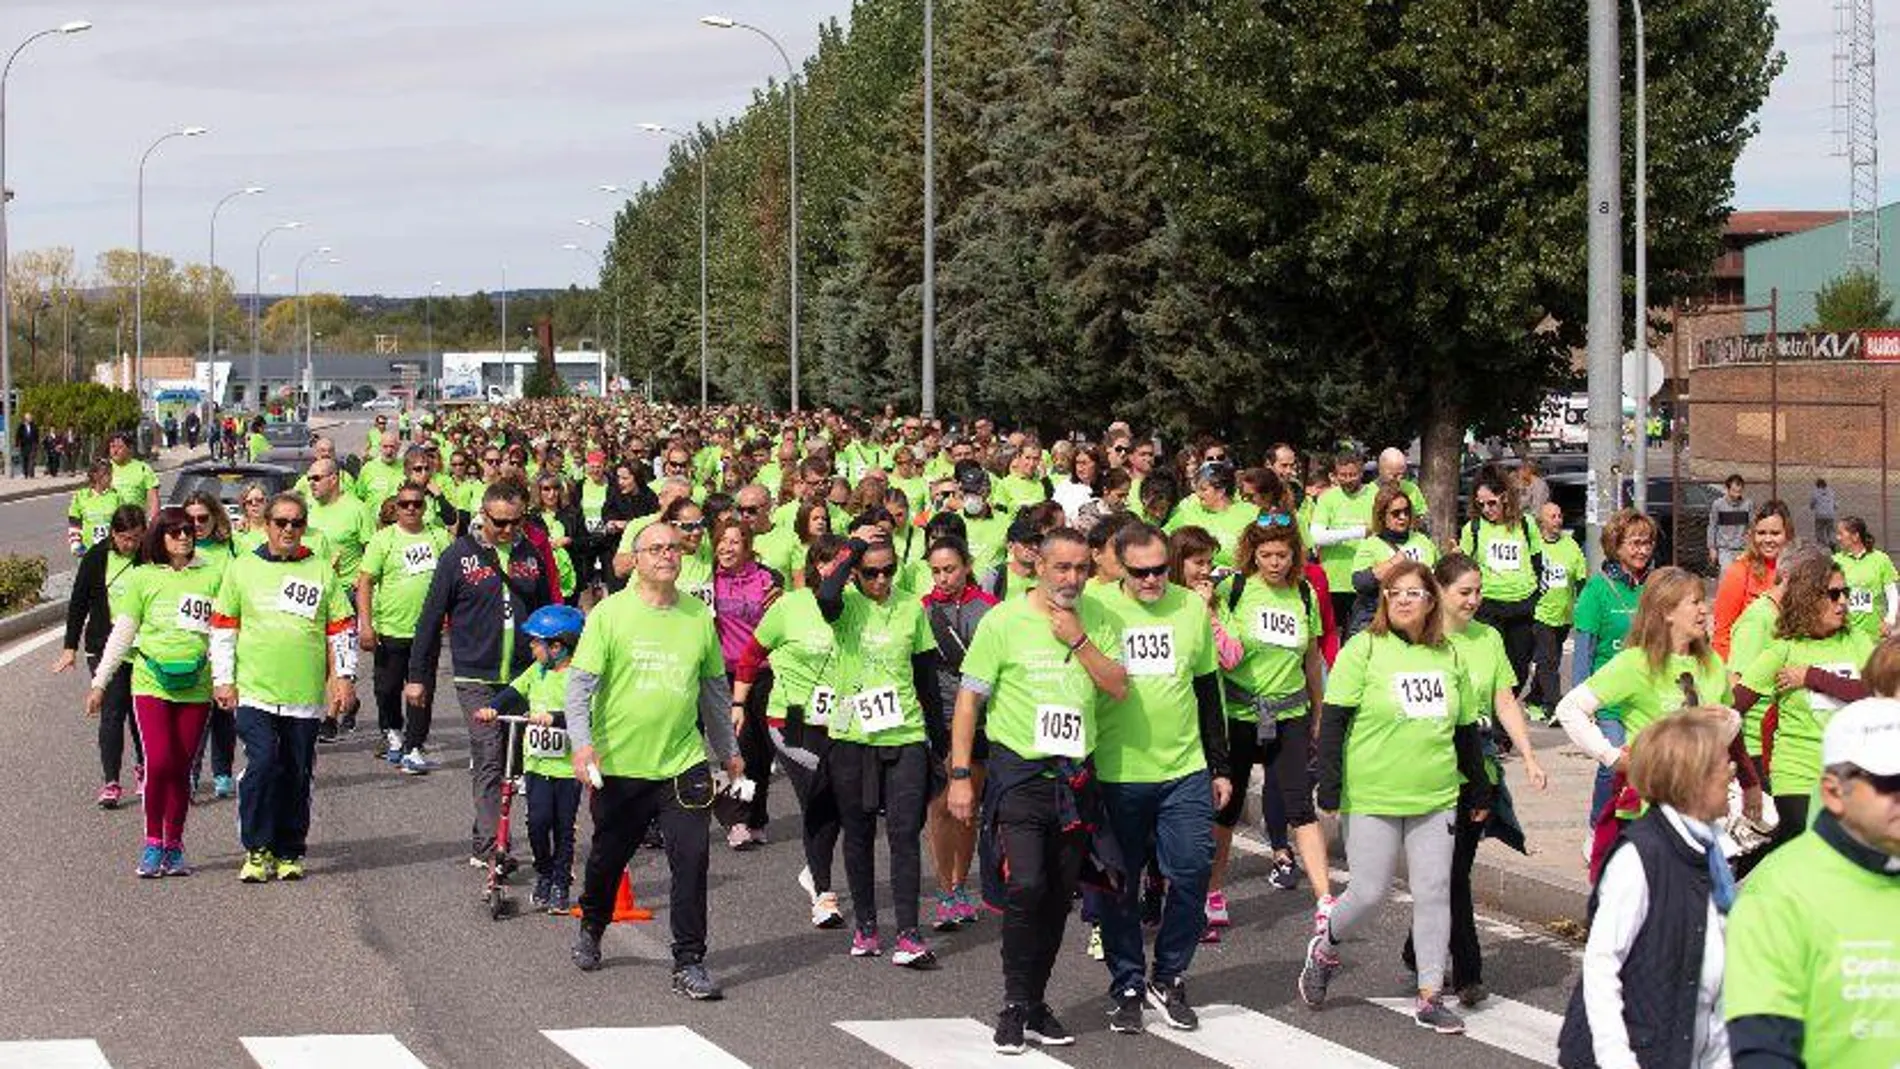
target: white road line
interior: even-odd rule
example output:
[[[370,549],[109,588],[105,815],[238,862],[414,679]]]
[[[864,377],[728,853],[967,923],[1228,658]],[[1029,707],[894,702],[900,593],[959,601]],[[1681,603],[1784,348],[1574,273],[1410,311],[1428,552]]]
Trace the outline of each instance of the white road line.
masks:
[[[1493,995],[1476,1009],[1454,1008],[1466,1021],[1466,1035],[1484,1044],[1519,1056],[1544,1066],[1557,1066],[1557,1042],[1562,1023],[1562,1016],[1523,1003]],[[1373,999],[1369,1001],[1395,1012],[1410,1016],[1414,1008],[1414,1000],[1407,998],[1393,999]]]
[[[19,642],[0,653],[0,667],[10,664],[37,649],[50,643],[63,635],[64,627],[60,625],[48,629],[32,637]]]
[[[1325,1066],[1329,1069],[1393,1069],[1389,1064],[1360,1053],[1276,1019],[1239,1006],[1214,1004],[1199,1008],[1200,1029],[1193,1032],[1178,1031],[1157,1020],[1145,1026],[1150,1034],[1224,1065],[1241,1069],[1262,1065],[1270,1052],[1275,1063],[1299,1066]]]
[[[543,1035],[588,1069],[633,1069],[649,1066],[665,1066],[680,1069],[748,1069],[746,1064],[687,1027],[666,1026],[638,1028],[591,1028],[564,1030],[542,1030]]]
[[[87,1039],[69,1040],[0,1042],[0,1069],[112,1069],[95,1041]]]
[[[838,1021],[836,1026],[911,1069],[995,1069],[1001,1063],[1035,1069],[1060,1069],[1064,1064],[1032,1047],[1019,1056],[1007,1057],[999,1054],[993,1047],[991,1026],[970,1018],[920,1018],[880,1021]]]
[[[240,1041],[254,1061],[263,1069],[333,1069],[344,1066],[354,1069],[428,1069],[425,1065],[394,1037],[386,1034],[370,1035],[321,1035],[262,1037],[243,1037]]]

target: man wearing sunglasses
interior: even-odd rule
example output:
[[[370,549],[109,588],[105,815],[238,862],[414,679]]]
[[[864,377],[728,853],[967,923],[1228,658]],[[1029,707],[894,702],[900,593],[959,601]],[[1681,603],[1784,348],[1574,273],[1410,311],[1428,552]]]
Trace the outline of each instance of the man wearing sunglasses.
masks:
[[[506,735],[500,722],[478,720],[472,714],[493,704],[494,696],[534,661],[528,639],[517,630],[533,612],[547,604],[561,604],[555,563],[546,547],[523,536],[524,496],[514,483],[492,484],[481,498],[478,523],[470,533],[453,540],[438,559],[415,629],[404,694],[410,706],[424,705],[435,680],[446,619],[456,696],[470,731],[474,817],[471,835],[470,866],[485,868],[495,847]],[[511,871],[515,861],[505,856],[500,863]]]
[[[1826,727],[1822,745],[1821,811],[1811,828],[1761,863],[1745,884],[1728,920],[1723,1000],[1730,1051],[1737,1066],[1883,1067],[1900,1064],[1900,943],[1894,920],[1900,916],[1900,700],[1873,698],[1852,703],[1835,714]]]

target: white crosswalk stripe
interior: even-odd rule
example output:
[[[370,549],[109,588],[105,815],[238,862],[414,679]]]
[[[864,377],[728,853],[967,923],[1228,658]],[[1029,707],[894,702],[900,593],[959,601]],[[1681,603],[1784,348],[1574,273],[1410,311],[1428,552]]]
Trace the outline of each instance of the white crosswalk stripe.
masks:
[[[1455,1008],[1466,1023],[1466,1037],[1545,1066],[1557,1066],[1557,1041],[1562,1022],[1562,1016],[1517,1001],[1493,995],[1475,1009]],[[1372,999],[1373,1003],[1409,1017],[1413,1013],[1414,1001],[1408,998]]]
[[[1213,1004],[1198,1009],[1200,1028],[1192,1033],[1176,1030],[1157,1020],[1146,1025],[1148,1033],[1233,1069],[1260,1065],[1269,1050],[1276,1063],[1295,1066],[1325,1066],[1329,1069],[1393,1069],[1388,1063],[1362,1054],[1263,1014],[1235,1005]]]
[[[316,1035],[269,1037],[243,1037],[240,1041],[253,1060],[263,1069],[333,1069],[344,1066],[354,1069],[428,1069],[421,1061],[393,1036],[385,1034],[370,1035]]]
[[[540,1033],[588,1069],[641,1069],[652,1066],[665,1066],[671,1069],[747,1069],[746,1064],[685,1026],[636,1028],[591,1028],[564,1030],[544,1030]]]
[[[73,1040],[25,1041],[0,1042],[0,1069],[112,1069],[97,1043],[88,1039]]]
[[[836,1026],[911,1069],[995,1069],[1000,1059],[992,1043],[992,1026],[970,1018],[916,1018],[884,1021],[839,1021]],[[1064,1064],[1032,1048],[1007,1061],[1012,1068],[1019,1066],[1031,1069],[1057,1069]]]

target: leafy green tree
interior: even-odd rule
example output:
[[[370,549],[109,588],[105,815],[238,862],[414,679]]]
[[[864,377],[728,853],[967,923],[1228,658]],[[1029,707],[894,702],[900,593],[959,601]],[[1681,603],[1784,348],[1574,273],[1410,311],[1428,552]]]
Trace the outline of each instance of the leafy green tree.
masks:
[[[1808,329],[1827,332],[1877,329],[1893,326],[1893,298],[1884,293],[1878,275],[1863,269],[1847,272],[1825,284],[1815,297],[1815,320]]]

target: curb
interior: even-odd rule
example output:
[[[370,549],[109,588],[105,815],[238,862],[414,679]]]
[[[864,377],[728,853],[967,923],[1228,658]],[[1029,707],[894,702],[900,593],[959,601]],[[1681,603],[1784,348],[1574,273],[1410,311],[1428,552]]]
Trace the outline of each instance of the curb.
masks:
[[[31,608],[0,620],[0,643],[6,643],[56,624],[63,620],[67,606],[59,602],[45,602]]]
[[[58,495],[76,490],[87,484],[87,479],[82,476],[57,483],[13,490],[0,491],[0,504],[11,503]],[[176,470],[202,458],[189,458],[177,461],[159,461],[151,464],[155,473],[161,474]]]

